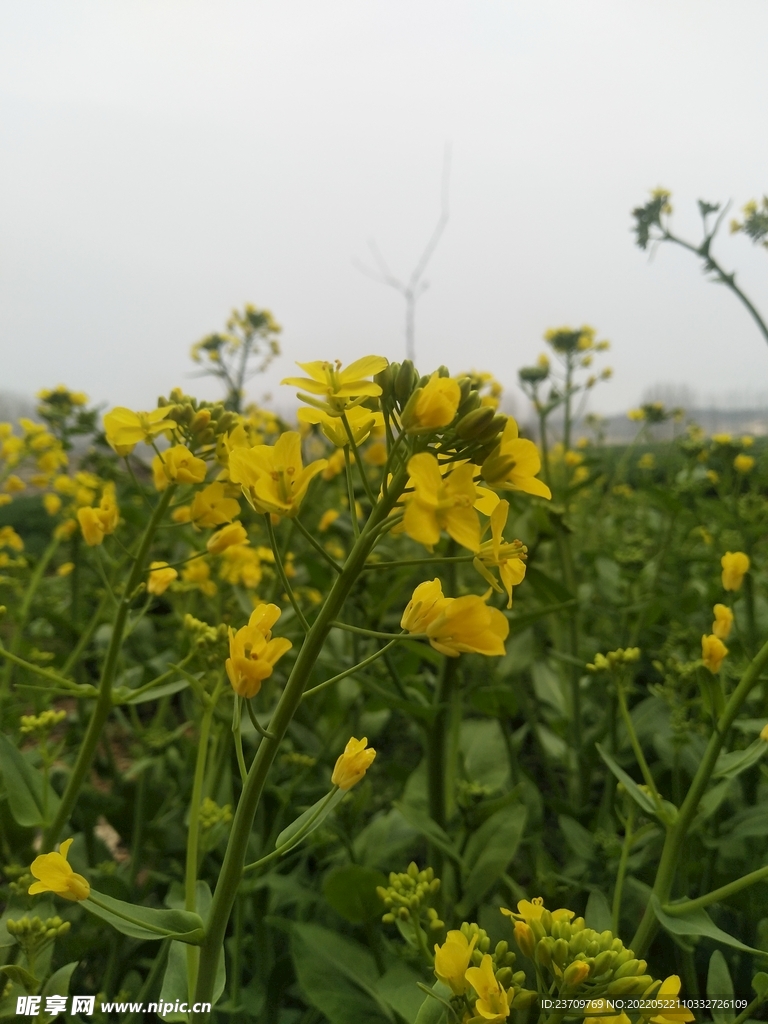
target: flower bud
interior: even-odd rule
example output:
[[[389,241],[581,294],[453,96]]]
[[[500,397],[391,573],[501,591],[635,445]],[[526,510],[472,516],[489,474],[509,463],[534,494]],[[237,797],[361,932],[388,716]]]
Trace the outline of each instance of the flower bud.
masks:
[[[586,962],[577,960],[571,963],[564,971],[563,978],[565,985],[571,987],[575,987],[582,983],[590,975],[590,967]]]
[[[553,953],[553,959],[558,966],[562,969],[569,958],[569,949],[567,941],[562,938],[558,938],[555,943]]]
[[[529,958],[533,960],[535,943],[534,935],[529,925],[525,922],[517,921],[514,926],[514,933],[515,939],[522,953]]]
[[[489,407],[480,407],[468,413],[461,418],[456,425],[456,434],[463,439],[468,440],[475,439],[490,425],[494,418],[494,410]]]
[[[608,971],[612,966],[615,959],[615,952],[610,950],[605,950],[596,957],[592,969],[593,976],[598,977]]]
[[[641,995],[652,980],[647,974],[639,977],[622,977],[614,980],[607,986],[607,994],[610,996],[624,996]]]
[[[416,386],[418,381],[418,376],[411,360],[405,360],[400,366],[394,384],[394,390],[395,396],[401,408],[404,408]]]
[[[535,957],[536,962],[547,968],[551,966],[552,956],[548,939],[542,939],[536,944]]]

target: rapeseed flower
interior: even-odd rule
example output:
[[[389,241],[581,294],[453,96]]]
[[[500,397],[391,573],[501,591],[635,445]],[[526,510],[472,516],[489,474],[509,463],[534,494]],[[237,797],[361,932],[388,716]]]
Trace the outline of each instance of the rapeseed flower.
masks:
[[[239,545],[245,545],[249,543],[246,530],[240,522],[237,522],[229,524],[209,537],[206,547],[210,554],[220,554],[229,548]]]
[[[235,693],[246,698],[251,698],[259,692],[262,681],[271,675],[275,664],[293,645],[290,640],[280,637],[272,638],[271,629],[281,614],[280,608],[273,604],[259,604],[251,615],[248,624],[236,631],[229,627],[229,642],[230,656],[225,663],[226,672]]]
[[[507,422],[498,445],[484,461],[481,470],[482,478],[492,487],[518,490],[531,494],[551,499],[551,491],[545,483],[536,477],[541,468],[541,461],[537,447],[532,441],[520,438],[516,421],[510,417]]]
[[[313,407],[303,407],[298,410],[297,417],[301,424],[318,424],[326,438],[339,450],[351,444],[341,416],[327,414],[324,410]],[[353,406],[344,412],[355,446],[362,444],[377,427],[383,426],[383,416],[381,412],[371,410],[363,406]]]
[[[0,547],[7,547],[15,551],[20,552],[24,550],[24,542],[21,536],[15,530],[11,525],[0,527]]]
[[[528,923],[541,920],[546,909],[542,897],[534,897],[530,901],[525,899],[518,902],[516,913],[506,908],[500,908],[502,914],[513,919],[519,919]],[[549,911],[553,921],[571,921],[575,915],[573,911],[565,908],[561,908],[553,911]]]
[[[261,581],[263,574],[261,566],[263,558],[258,551],[245,544],[238,544],[226,548],[223,553],[219,573],[221,578],[233,585],[241,584],[249,589],[255,589]]]
[[[344,791],[349,790],[362,779],[376,756],[376,751],[372,748],[367,748],[367,738],[363,737],[360,741],[353,737],[348,742],[343,753],[337,759],[332,775],[331,783]]]
[[[108,442],[119,456],[128,456],[138,442],[151,443],[155,437],[164,432],[174,430],[178,425],[172,420],[167,418],[167,414],[174,407],[166,406],[147,412],[135,412],[123,407],[116,407],[104,416],[104,429]]]
[[[157,490],[162,491],[172,482],[183,484],[201,483],[205,478],[207,467],[205,461],[195,456],[185,445],[179,444],[168,449],[160,455],[156,455],[152,461],[152,467],[154,483]]]
[[[99,546],[103,541],[105,536],[113,533],[119,523],[119,511],[115,498],[115,489],[113,484],[107,484],[104,489],[98,509],[87,505],[77,510],[77,518],[80,525],[83,537],[88,546]]]
[[[294,431],[287,431],[280,436],[274,446],[260,445],[249,449],[237,448],[230,453],[229,462],[230,480],[241,484],[244,495],[257,512],[293,517],[298,513],[300,504],[312,479],[326,468],[327,463],[325,459],[316,460],[304,468],[302,459],[300,434]]]
[[[504,643],[509,631],[509,624],[503,613],[485,604],[491,591],[482,597],[475,595],[453,598],[444,597],[440,581],[436,579],[420,584],[415,590],[401,620],[401,627],[410,633],[425,633],[432,647],[451,657],[456,657],[461,653],[478,653],[490,656],[499,656],[505,653]]]
[[[454,995],[461,996],[467,992],[470,986],[469,982],[465,976],[471,962],[472,953],[478,937],[475,933],[470,941],[460,930],[450,930],[447,934],[446,942],[441,946],[435,943],[434,971],[437,978],[451,989]]]
[[[52,516],[57,514],[62,505],[62,501],[58,494],[51,492],[47,492],[43,498],[43,505],[47,514]]]
[[[470,967],[466,972],[466,978],[474,989],[478,996],[473,1010],[484,1020],[490,1022],[501,1022],[506,1020],[510,1011],[509,1003],[506,991],[499,984],[495,976],[491,954],[485,954],[479,967]]]
[[[189,512],[189,518],[199,528],[213,527],[231,522],[240,512],[239,502],[234,498],[228,496],[227,489],[222,482],[213,482],[195,494]]]
[[[337,509],[329,508],[324,511],[318,523],[318,532],[326,532],[334,522],[338,519],[340,514]]]
[[[428,452],[422,452],[412,457],[408,464],[410,483],[414,490],[408,497],[402,527],[405,533],[431,551],[440,538],[443,529],[458,543],[476,553],[480,546],[480,520],[473,506],[478,498],[478,493],[473,481],[475,468],[469,464],[462,465],[444,477],[435,456]]]
[[[730,633],[733,625],[734,617],[732,610],[725,605],[719,603],[714,605],[713,611],[714,615],[714,620],[712,624],[712,633],[720,640],[726,640]]]
[[[202,593],[207,596],[212,596],[216,594],[217,590],[217,586],[215,582],[210,579],[210,565],[201,559],[196,559],[188,564],[182,571],[182,578],[185,583],[195,587]]]
[[[708,635],[702,635],[702,660],[706,668],[713,674],[718,674],[723,660],[728,653],[728,649],[718,637],[714,634]]]
[[[367,356],[355,361],[342,371],[342,362],[316,361],[296,364],[309,376],[286,378],[280,382],[285,385],[295,386],[310,394],[299,392],[298,397],[303,401],[333,416],[339,416],[351,407],[358,406],[367,398],[381,396],[381,387],[367,378],[385,370],[389,360],[376,356]]]
[[[173,581],[178,578],[178,573],[176,569],[170,566],[165,561],[153,561],[150,565],[150,569],[147,584],[147,592],[156,596],[162,595]]]
[[[402,421],[404,429],[410,434],[424,433],[448,426],[455,418],[461,399],[460,385],[453,378],[440,376],[436,370],[424,386],[414,392],[403,411]]]
[[[473,564],[476,569],[498,593],[502,590],[489,568],[498,567],[502,585],[508,596],[507,608],[512,608],[512,588],[522,582],[525,575],[526,565],[521,556],[526,552],[520,541],[509,543],[504,542],[503,532],[508,516],[509,504],[505,499],[497,504],[490,517],[491,539],[482,543]]]
[[[32,875],[38,880],[29,887],[28,892],[32,895],[48,892],[52,892],[70,901],[80,901],[89,897],[90,885],[82,875],[75,873],[67,859],[68,852],[73,842],[71,838],[62,842],[58,852],[52,852],[38,856],[33,862],[30,868]]]
[[[743,552],[732,552],[728,551],[721,559],[722,573],[722,583],[724,590],[735,591],[741,588],[744,576],[750,569],[750,558]]]
[[[755,460],[752,456],[741,453],[734,458],[733,466],[738,473],[745,474],[749,473],[754,468]]]
[[[649,1018],[651,1024],[685,1024],[696,1019],[688,1008],[684,1005],[670,1006],[673,1001],[678,1001],[681,985],[681,980],[679,976],[673,975],[665,979],[656,993],[650,997],[652,1001],[665,1008],[662,1012],[651,1016],[646,1012],[641,1015]]]

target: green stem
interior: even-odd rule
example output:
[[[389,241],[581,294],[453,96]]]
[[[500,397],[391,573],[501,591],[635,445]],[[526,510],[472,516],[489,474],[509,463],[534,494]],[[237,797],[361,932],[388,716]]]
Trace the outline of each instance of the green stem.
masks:
[[[764,866],[734,881],[693,900],[688,900],[682,903],[668,904],[663,907],[664,912],[672,916],[683,916],[714,903],[726,899],[745,888],[750,886],[768,877],[768,866]]]
[[[42,847],[43,851],[50,851],[55,844],[74,806],[81,787],[89,769],[104,726],[112,707],[112,687],[116,670],[131,599],[143,576],[145,563],[157,527],[165,512],[175,489],[171,484],[162,496],[147,525],[116,614],[109,645],[102,670],[98,696],[95,707],[62,798],[58,812],[53,822],[45,832]]]
[[[296,615],[305,633],[309,632],[309,626],[290,585],[284,568],[282,558],[278,547],[270,514],[266,513],[264,517],[268,535],[273,552],[278,573],[282,584]]]
[[[360,535],[360,530],[357,515],[355,498],[354,493],[354,485],[352,477],[351,461],[349,449],[345,446],[344,450],[349,509],[353,532],[356,541]]]
[[[371,630],[338,621],[333,621],[330,626],[349,632],[368,637],[377,639],[396,640],[418,640],[427,639],[427,634],[403,632],[399,634]]]
[[[302,700],[313,694],[320,692],[343,679],[366,667],[383,655],[398,642],[398,636],[383,647],[378,650],[372,655],[348,669],[305,691],[302,696]]]
[[[78,684],[60,675],[52,670],[43,668],[16,655],[7,650],[0,645],[0,658],[5,658],[8,663],[19,665],[36,675],[47,680],[56,685],[74,693],[91,692],[94,688],[87,685]]]
[[[165,967],[170,947],[170,939],[164,939],[161,944],[156,956],[139,993],[138,1002],[142,1004],[147,1003],[155,988]],[[142,1024],[144,1017],[143,1012],[131,1014],[126,1020],[126,1024]]]
[[[62,675],[66,676],[78,662],[81,656],[91,639],[98,625],[107,603],[112,599],[109,594],[105,593],[102,597],[91,619],[86,627],[83,631],[76,645],[70,654],[62,667],[61,671]]]
[[[465,563],[470,562],[477,556],[471,555],[466,556],[432,557],[398,560],[372,562],[363,566],[363,571],[378,570],[386,568],[409,566],[417,566],[425,564],[442,564]]]
[[[39,559],[31,576],[20,607],[15,631],[11,642],[10,651],[11,655],[17,655],[21,646],[24,631],[33,601],[46,569],[59,545],[59,540],[54,538],[48,545]],[[3,695],[8,692],[12,683],[13,659],[7,659],[5,667],[3,682]]]
[[[623,887],[627,869],[627,865],[633,839],[633,830],[635,814],[635,805],[631,803],[629,809],[625,829],[625,833],[614,891],[612,907],[612,929],[614,936],[618,936],[620,932],[620,918]]]
[[[274,738],[261,741],[239,800],[211,908],[202,950],[196,997],[198,1001],[211,1002],[218,960],[222,950],[228,922],[241,877],[248,843],[254,818],[269,771],[283,737],[300,703],[304,689],[315,666],[333,622],[359,577],[363,565],[376,541],[376,529],[389,513],[406,483],[407,471],[402,468],[393,479],[387,497],[379,502],[354,545],[302,645],[271,720],[270,729]],[[196,1023],[204,1021],[207,1015],[201,1013],[195,1016]]]
[[[766,643],[754,658],[729,698],[725,710],[709,740],[707,747],[673,826],[669,829],[661,855],[653,889],[653,893],[662,905],[667,903],[672,890],[680,852],[685,842],[688,830],[709,782],[726,736],[749,693],[757,683],[763,670],[768,663],[768,643]],[[658,929],[658,922],[652,907],[649,902],[631,945],[637,957],[643,956]]]
[[[632,748],[646,784],[651,792],[652,797],[656,806],[657,813],[662,821],[667,820],[663,807],[662,802],[643,752],[628,710],[623,687],[621,682],[617,680],[616,686],[620,711],[629,736]]]
[[[235,698],[233,711],[232,730],[238,767],[242,785],[245,785],[248,773],[243,754],[241,729],[240,725],[241,721],[241,711],[240,698],[237,694]]]
[[[341,573],[342,567],[316,539],[296,516],[293,521],[296,526],[305,538],[334,570],[336,573]]]
[[[369,481],[348,421],[346,414],[343,413],[341,418],[350,443],[350,447],[356,462],[363,487],[372,507],[376,505],[376,499]]]
[[[197,745],[197,752],[190,807],[185,870],[185,911],[197,912],[196,897],[196,889],[199,853],[199,839],[200,811],[212,720],[223,683],[221,677],[203,713]],[[187,949],[187,969],[189,998],[191,1002],[195,989],[199,960],[199,949],[190,945]]]

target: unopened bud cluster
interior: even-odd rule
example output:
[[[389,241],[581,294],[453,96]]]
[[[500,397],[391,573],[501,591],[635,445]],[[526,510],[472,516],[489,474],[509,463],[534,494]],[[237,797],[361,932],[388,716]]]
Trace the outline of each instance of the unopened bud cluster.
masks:
[[[167,418],[175,421],[179,426],[179,431],[192,448],[214,444],[218,438],[234,428],[238,421],[237,414],[225,408],[224,404],[220,402],[213,403],[199,400],[183,393],[180,389],[174,388],[167,399],[161,396],[158,400],[158,408],[172,406],[166,413]]]
[[[183,621],[184,627],[191,635],[193,643],[201,655],[205,656],[208,663],[212,665],[218,665],[223,655],[228,649],[228,633],[227,626],[221,622],[218,626],[213,626],[187,613]]]
[[[420,871],[415,863],[411,862],[406,872],[400,873],[390,872],[388,887],[377,886],[377,892],[387,909],[382,919],[384,923],[394,923],[396,919],[406,922],[419,919],[425,913],[427,926],[434,931],[442,929],[444,925],[434,908],[428,905],[440,888],[440,879],[435,877],[432,867]]]
[[[625,664],[629,664],[638,661],[641,653],[640,648],[635,647],[624,649],[620,648],[614,651],[609,652],[605,655],[601,653],[596,654],[593,663],[588,663],[586,667],[591,672],[608,671]]]
[[[38,715],[22,715],[20,719],[20,730],[22,734],[31,734],[46,735],[57,725],[64,721],[68,714],[64,711],[59,711],[47,710]]]
[[[233,818],[231,804],[226,804],[222,806],[218,805],[214,800],[209,797],[205,797],[200,807],[199,814],[200,826],[205,831],[213,829],[216,825],[229,823]]]
[[[44,920],[36,916],[31,917],[25,916],[17,920],[9,919],[6,923],[8,933],[15,938],[24,951],[29,960],[33,960],[43,947],[68,933],[71,926],[69,922],[65,922],[58,916]]]
[[[610,930],[599,932],[586,927],[583,917],[570,921],[554,920],[549,912],[544,910],[539,919],[515,922],[515,937],[521,951],[550,975],[559,992],[572,994],[576,990],[593,998],[604,995],[617,997],[648,996],[658,985],[646,971],[647,964],[645,960],[637,958],[632,950],[625,948],[620,938],[615,937]]]

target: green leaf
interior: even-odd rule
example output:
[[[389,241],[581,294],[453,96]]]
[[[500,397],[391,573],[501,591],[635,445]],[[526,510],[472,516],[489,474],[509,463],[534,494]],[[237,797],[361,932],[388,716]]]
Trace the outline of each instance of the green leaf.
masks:
[[[439,997],[427,996],[421,1006],[415,1020],[415,1024],[445,1024],[448,1020],[448,1013],[444,1003],[450,1001],[452,993],[449,987],[438,981],[431,990]]]
[[[8,739],[4,734],[0,733],[0,773],[2,773],[11,812],[15,821],[20,825],[26,827],[34,827],[48,824],[59,809],[60,799],[50,785],[47,786],[47,811],[44,815],[46,786],[44,777]]]
[[[131,705],[135,705],[155,700],[167,695],[171,695],[181,691],[189,686],[188,680],[184,679],[178,679],[157,686],[133,696],[128,695],[124,698],[122,694],[118,695],[122,698],[115,702]]]
[[[173,1003],[177,1000],[187,1001],[189,993],[187,948],[183,942],[171,941],[160,997],[160,1002]],[[213,896],[207,882],[198,880],[196,884],[196,908],[203,921],[207,921]],[[223,993],[226,981],[225,957],[220,953],[212,998],[213,1006],[217,1003]],[[165,902],[172,910],[182,910],[185,902],[184,888],[179,884],[175,883],[166,895]],[[188,1015],[171,1011],[161,1017],[168,1022],[182,1022],[188,1020]]]
[[[456,912],[463,917],[479,904],[491,890],[514,858],[525,829],[527,810],[523,805],[517,805],[499,811],[489,817],[470,838],[464,852],[464,860],[470,870],[463,889],[463,898]]]
[[[736,1018],[733,1009],[717,1008],[717,1001],[725,999],[733,1000],[734,996],[734,988],[728,967],[721,950],[716,950],[712,953],[709,963],[707,979],[707,995],[709,999],[714,1000],[712,1013],[715,1024],[728,1024]]]
[[[358,924],[371,920],[381,915],[385,909],[376,891],[377,886],[386,886],[387,882],[386,876],[381,872],[355,864],[350,864],[333,869],[326,877],[323,884],[323,895],[331,907],[341,916],[351,923]]]
[[[601,890],[594,889],[590,894],[586,905],[585,918],[586,926],[600,932],[612,929],[612,911],[607,899]]]
[[[331,1024],[395,1024],[396,1019],[393,1011],[375,989],[378,973],[373,957],[366,949],[344,937],[316,924],[293,924],[291,931],[291,943],[295,972],[305,998],[324,1015]]]
[[[385,974],[376,981],[375,986],[377,992],[386,1003],[409,1024],[415,1024],[422,1002],[422,994],[419,985],[423,977],[402,961],[395,961]]]
[[[732,780],[758,762],[768,751],[768,743],[758,738],[748,747],[744,749],[721,754],[716,763],[712,777]]]
[[[577,857],[587,860],[591,860],[595,852],[595,844],[593,835],[577,821],[569,816],[561,814],[558,818],[558,822],[568,845]]]
[[[656,896],[652,894],[650,900],[651,906],[657,918],[662,925],[670,934],[680,936],[694,936],[710,938],[724,945],[754,954],[764,959],[768,956],[765,952],[749,947],[716,926],[704,909],[696,910],[689,914],[677,916],[670,915],[664,911]]]
[[[726,798],[731,787],[731,780],[725,780],[712,788],[704,795],[699,804],[698,811],[691,824],[689,832],[692,832],[706,822],[711,816],[721,805]]]
[[[559,603],[573,603],[574,597],[562,583],[548,576],[540,570],[528,565],[526,571],[525,582],[530,584],[536,594]]]
[[[198,914],[180,910],[167,910],[152,908],[131,904],[114,898],[102,893],[91,890],[91,896],[79,904],[91,913],[106,921],[123,934],[146,941],[170,938],[189,944],[198,945],[202,942],[204,935],[202,918]]]
[[[462,867],[462,859],[448,834],[425,812],[404,802],[394,802],[393,806],[398,810],[406,820],[410,824],[436,847],[440,849],[458,865]]]
[[[493,791],[507,789],[510,779],[509,756],[501,725],[498,720],[469,719],[461,723],[460,748],[464,758],[464,768],[469,779]]]
[[[318,814],[303,838],[307,836],[318,827],[331,812],[339,804],[346,794],[344,790],[338,790],[330,796],[326,794],[283,830],[278,836],[276,842],[276,848],[289,844],[301,828],[316,814]]]
[[[23,986],[28,993],[35,993],[38,987],[39,983],[37,978],[27,970],[20,966],[15,964],[11,965],[0,966],[0,974],[4,975],[12,981]]]
[[[42,1009],[37,1024],[48,1024],[57,1019],[58,1015],[44,1013],[45,998],[50,995],[68,996],[71,977],[79,962],[75,961],[61,967],[48,978],[42,990]]]
[[[607,766],[617,779],[622,783],[629,794],[647,815],[656,817],[656,809],[653,799],[641,789],[634,781],[599,744],[595,744],[598,752]]]

